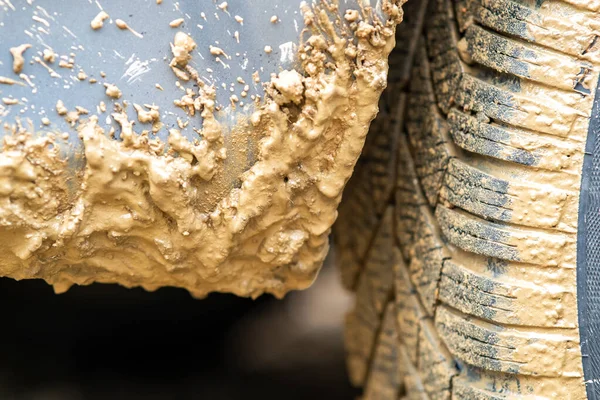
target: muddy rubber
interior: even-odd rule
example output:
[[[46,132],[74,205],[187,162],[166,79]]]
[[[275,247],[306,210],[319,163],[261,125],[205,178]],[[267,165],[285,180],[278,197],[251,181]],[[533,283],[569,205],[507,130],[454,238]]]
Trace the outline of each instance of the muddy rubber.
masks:
[[[596,96],[587,140],[582,177],[579,214],[577,279],[580,335],[581,339],[582,362],[586,381],[588,400],[600,400],[600,342],[597,338],[597,334],[600,330],[600,253],[597,248],[600,243],[600,218],[598,218],[600,207],[600,200],[598,196],[600,189],[600,135],[600,82],[596,89]]]
[[[513,0],[410,1],[405,6],[405,18],[397,33],[397,47],[390,59],[389,83],[354,174],[347,187],[333,234],[344,285],[356,293],[356,305],[347,317],[346,342],[349,375],[353,384],[364,388],[364,399],[597,399],[600,365],[598,255],[600,236],[598,206],[600,145],[597,141],[599,104],[594,101],[600,68],[600,2],[583,0],[546,1]]]

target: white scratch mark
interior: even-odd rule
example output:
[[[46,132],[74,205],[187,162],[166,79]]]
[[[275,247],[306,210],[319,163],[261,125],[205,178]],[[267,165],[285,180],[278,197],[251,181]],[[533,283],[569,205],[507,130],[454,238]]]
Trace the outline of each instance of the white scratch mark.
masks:
[[[35,36],[39,43],[46,48],[51,50],[51,47],[45,43],[45,42],[41,36],[37,34]]]
[[[149,67],[150,61],[140,61],[139,58],[137,60],[130,62],[125,63],[130,66],[128,68],[122,76],[121,79],[127,78],[127,83],[132,84],[138,81],[141,81],[141,77],[145,74],[151,71],[151,68]]]
[[[65,26],[63,24],[62,28],[74,38],[77,38],[77,36]]]
[[[134,62],[135,57],[135,53],[134,52],[126,62],[125,65],[129,65]]]

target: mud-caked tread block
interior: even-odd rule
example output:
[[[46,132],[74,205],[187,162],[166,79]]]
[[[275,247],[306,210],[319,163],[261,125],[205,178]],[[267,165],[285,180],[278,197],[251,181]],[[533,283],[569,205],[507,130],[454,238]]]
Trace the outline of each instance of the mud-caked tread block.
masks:
[[[403,400],[430,400],[430,399],[424,387],[420,377],[413,363],[407,354],[407,346],[403,344],[399,344],[399,359],[400,363],[403,367],[401,377],[404,389],[404,396],[400,398]]]
[[[468,12],[476,22],[493,30],[579,58],[586,55],[586,51],[594,42],[596,36],[593,18],[586,18],[581,15],[574,14],[573,10],[565,7],[562,8],[562,15],[543,14],[538,10],[520,3],[513,0],[467,0]],[[566,41],[566,35],[570,35]]]
[[[516,247],[509,244],[510,238],[509,232],[502,230],[500,226],[492,225],[488,225],[483,221],[478,221],[473,218],[462,218],[466,213],[460,213],[454,209],[452,210],[440,205],[436,210],[436,216],[440,224],[443,233],[448,241],[466,251],[510,261],[520,261],[518,249]]]
[[[393,91],[401,91],[409,81],[412,65],[411,60],[418,46],[418,42],[414,39],[422,29],[425,18],[427,6],[427,1],[409,1],[403,5],[403,8],[405,17],[403,21],[396,29],[396,43],[407,44],[402,46],[398,46],[390,53],[389,60],[388,85],[393,85],[400,82],[400,85],[395,87]]]
[[[450,399],[451,395],[451,382],[454,376],[458,374],[452,354],[447,350],[440,339],[431,319],[427,318],[421,320],[421,327],[419,331],[418,356],[418,371],[423,385],[431,400],[443,400]]]
[[[455,22],[452,7],[452,1],[444,0],[434,0],[428,2],[427,17],[424,32],[427,48],[429,58],[431,59],[440,54],[449,53],[456,53],[457,44],[457,36],[454,30]]]
[[[350,290],[355,290],[357,278],[363,266],[363,261],[371,239],[379,221],[379,217],[376,213],[372,198],[369,194],[369,184],[365,184],[363,188],[357,188],[350,181],[344,195],[345,203],[339,210],[338,222],[334,228],[334,243],[340,267],[343,286]],[[356,173],[354,177],[361,177]]]
[[[421,206],[428,203],[419,187],[419,183],[409,151],[407,138],[403,133],[399,138],[399,146],[396,191],[394,196],[395,206],[396,236],[404,258],[409,260],[411,251],[415,243],[417,232],[417,225],[416,223],[419,212]]]
[[[493,258],[471,256],[461,261],[457,259],[445,260],[439,287],[439,297],[440,301],[453,307],[464,313],[501,324],[541,327],[577,328],[576,295],[574,288],[570,287],[561,287],[555,284],[550,287],[533,283],[525,280],[503,279],[503,270],[519,267]],[[541,313],[531,304],[542,305],[545,310],[555,310]]]
[[[506,73],[538,82],[553,87],[569,91],[576,90],[593,66],[589,63],[575,60],[571,57],[563,55],[512,39],[507,38],[473,24],[466,29],[463,39],[466,43],[466,47],[471,60],[501,73]]]
[[[395,267],[395,294],[398,332],[407,360],[415,369],[419,376],[418,380],[430,399],[450,399],[451,378],[457,373],[452,356],[444,347],[433,325],[432,318],[427,312],[416,289],[414,288],[410,274],[404,262],[400,258]]]
[[[489,277],[478,275],[457,264],[452,260],[448,260],[445,264],[440,283],[440,298],[445,304],[450,304],[464,313],[477,316],[488,320],[509,323],[516,323],[520,321],[514,309],[514,297],[511,293],[511,288]]]
[[[518,399],[530,400],[545,399],[581,400],[581,390],[583,383],[579,382],[577,377],[545,377],[526,375],[515,375],[495,372],[464,365],[463,372],[453,380],[453,399],[495,400]]]
[[[450,153],[447,145],[449,136],[447,122],[437,108],[433,91],[429,77],[430,71],[425,51],[422,47],[417,52],[412,75],[409,95],[406,126],[410,143],[414,153],[413,158],[415,169],[430,205],[435,206]]]
[[[400,257],[394,269],[395,274],[394,281],[395,297],[397,317],[397,322],[399,334],[406,349],[406,353],[412,364],[416,365],[418,360],[418,345],[420,325],[420,321],[428,316],[419,301],[418,295],[411,282],[409,273],[404,261]]]
[[[417,226],[417,236],[411,254],[409,265],[409,273],[411,281],[416,289],[422,303],[428,315],[433,316],[437,299],[437,290],[438,286],[444,259],[450,257],[443,244],[436,226],[436,221],[431,212],[428,206],[422,206],[416,222]]]
[[[364,269],[359,278],[356,294],[357,300],[355,307],[348,315],[346,319],[345,342],[348,355],[348,365],[351,382],[357,386],[364,385],[377,333],[381,325],[381,320],[385,307],[391,296],[394,266],[396,262],[396,254],[388,250],[394,247],[393,226],[393,209],[387,208],[367,256]]]
[[[433,325],[432,318],[436,303],[435,297],[431,299],[426,296],[420,296],[419,289],[414,286],[421,282],[413,278],[403,259],[398,258],[394,268],[395,276],[394,282],[398,332],[407,360],[416,370],[419,375],[419,381],[430,399],[450,399],[451,378],[457,374],[452,356],[444,347]],[[440,272],[437,270],[432,290],[431,297],[437,296],[437,286]],[[410,262],[423,257],[417,252],[413,251]],[[424,304],[423,300],[433,300],[428,305]],[[440,268],[443,262],[440,258],[438,261]],[[394,250],[399,257],[399,250]],[[420,233],[425,230],[419,229]]]
[[[539,265],[560,266],[567,268],[575,268],[575,257],[576,241],[573,235],[530,229],[523,229],[507,224],[503,224],[487,221],[456,208],[450,209],[438,204],[436,211],[436,216],[445,237],[453,244],[468,252],[511,261],[517,261]]]
[[[556,333],[548,333],[498,325],[454,311],[445,306],[440,306],[437,311],[435,321],[436,328],[443,340],[454,356],[469,364],[483,369],[513,374],[518,374],[553,377],[569,376],[574,377],[582,375],[579,351],[579,339],[576,330],[568,330]]]
[[[583,155],[580,148],[580,143],[572,142],[546,136],[542,136],[530,131],[521,130],[511,127],[492,124],[487,121],[480,120],[457,109],[452,109],[448,115],[448,119],[450,134],[454,144],[468,151],[527,166],[553,171],[560,171],[571,172],[576,170],[576,166],[581,164]]]
[[[448,118],[450,133],[454,143],[464,149],[469,151],[529,166],[537,165],[539,161],[539,157],[531,151],[527,149],[513,147],[510,139],[515,135],[500,127],[488,124],[458,110],[453,110],[449,113]]]
[[[457,48],[458,39],[456,35],[451,2],[445,1],[429,1],[428,17],[425,32],[427,55],[431,65],[431,73],[430,75],[438,105],[443,113],[447,113],[454,102],[459,87],[459,83],[465,71],[464,67],[456,50]]]
[[[444,197],[452,204],[470,212],[488,219],[492,219],[502,221],[511,221],[512,217],[512,208],[510,207],[512,200],[508,192],[509,182],[478,170],[459,160],[452,160],[449,165],[448,172],[445,177],[445,187]]]
[[[548,185],[544,185],[529,181],[514,179],[510,181],[494,176],[491,164],[486,173],[458,159],[452,159],[449,164],[442,192],[442,197],[452,204],[476,215],[492,221],[511,222],[517,225],[532,227],[575,232],[574,220],[568,221],[563,221],[570,196],[576,196],[576,192],[571,192]]]
[[[371,348],[375,339],[376,333],[380,325],[379,316],[371,309],[368,310],[362,309],[357,306],[356,309],[348,314],[345,319],[344,332],[344,345],[346,349],[346,361],[349,379],[353,386],[363,386],[367,374]]]
[[[374,298],[376,295],[376,289],[374,290],[371,283],[364,276],[359,280],[356,293],[357,299],[356,305],[352,311],[348,313],[345,319],[344,342],[347,354],[347,364],[350,381],[355,386],[361,386],[364,384],[368,370],[372,349],[379,329],[381,324],[381,313],[376,306],[377,302]]]
[[[367,256],[363,273],[360,279],[368,283],[370,290],[372,301],[378,313],[381,314],[389,296],[390,296],[393,282],[394,267],[396,263],[396,254],[392,250],[394,246],[393,225],[393,211],[392,207],[388,207],[385,212],[381,223]]]
[[[483,79],[466,74],[463,74],[460,80],[455,99],[456,105],[465,111],[473,112],[509,125],[538,131],[542,133],[562,137],[572,137],[576,139],[583,129],[589,123],[589,115],[580,111],[573,107],[567,106],[552,98],[541,99],[518,90],[523,87],[518,79],[514,79],[502,86],[498,83],[492,84]],[[506,79],[498,76],[499,82]]]
[[[458,84],[457,93],[455,100],[458,107],[466,112],[476,113],[480,115],[484,118],[491,118],[507,123],[515,121],[517,117],[525,119],[527,113],[519,108],[518,100],[515,94],[505,88],[495,86],[481,79],[467,74],[463,74],[462,78]]]
[[[370,195],[374,198],[375,208],[380,215],[394,185],[393,179],[395,175],[397,149],[397,138],[402,121],[397,118],[398,114],[398,104],[388,102],[393,100],[383,97],[380,101],[379,107],[380,112],[371,125],[368,138],[368,142],[362,155],[363,161],[366,165],[372,185]]]
[[[394,304],[391,301],[386,307],[383,317],[383,323],[381,327],[369,373],[365,386],[364,397],[365,400],[396,400],[400,390],[401,383],[401,378],[406,372],[399,370],[405,367],[400,362],[398,344],[399,339],[396,324],[396,312]]]

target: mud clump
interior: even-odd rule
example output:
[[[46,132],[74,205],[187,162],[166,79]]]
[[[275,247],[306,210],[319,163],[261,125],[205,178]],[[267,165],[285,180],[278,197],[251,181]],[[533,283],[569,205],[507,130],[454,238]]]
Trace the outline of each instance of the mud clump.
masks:
[[[257,105],[252,117],[234,127],[237,136],[258,138],[256,162],[239,176],[239,187],[223,189],[226,153],[222,128],[215,117],[215,88],[203,83],[189,63],[196,45],[186,33],[177,33],[171,46],[173,57],[170,66],[180,80],[194,80],[198,84],[174,102],[190,115],[200,114],[204,121],[196,140],[186,139],[177,128],[169,131],[168,146],[145,131],[137,134],[124,112],[116,110],[112,117],[121,124],[121,140],[114,140],[98,126],[96,115],[79,121],[79,136],[83,144],[83,169],[73,172],[52,144],[61,139],[48,135],[38,139],[28,127],[14,126],[4,140],[0,184],[0,275],[18,279],[41,278],[52,284],[57,292],[65,292],[72,284],[118,283],[127,287],[140,286],[150,291],[163,286],[183,287],[199,298],[214,290],[256,297],[266,291],[280,297],[290,290],[306,288],[314,281],[328,249],[328,234],[335,219],[342,191],[361,152],[370,123],[378,111],[378,99],[387,82],[387,58],[394,45],[395,25],[401,21],[400,3],[387,0],[384,7],[387,19],[378,18],[372,8],[361,9],[358,19],[345,23],[334,2],[302,7],[305,23],[298,55],[301,65],[297,71],[282,71],[266,84],[266,95]],[[151,107],[147,112],[137,104],[138,120],[159,123]],[[106,85],[106,94],[117,99],[122,94],[114,85]],[[226,194],[216,201],[207,195],[221,190]]]

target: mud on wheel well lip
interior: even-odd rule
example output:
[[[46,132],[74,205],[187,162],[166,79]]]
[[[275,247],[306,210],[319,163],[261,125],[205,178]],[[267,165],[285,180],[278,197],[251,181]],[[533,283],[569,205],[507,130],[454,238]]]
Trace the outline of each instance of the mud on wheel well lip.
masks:
[[[592,174],[600,165],[595,165],[600,163],[600,151],[595,152],[600,134],[600,83],[599,81],[596,91],[586,144],[582,173],[578,221],[577,248],[577,294],[578,316],[583,369],[588,400],[600,400],[600,364],[592,359],[600,360],[600,340],[594,340],[595,327],[590,325],[592,319],[600,313],[600,301],[590,302],[590,294],[587,290],[591,287],[594,292],[592,296],[600,296],[600,276],[596,274],[588,274],[590,266],[596,269],[600,268],[600,254],[587,250],[589,244],[600,243],[600,223],[596,222],[596,229],[589,229],[591,213],[600,208],[598,200],[593,197],[594,192],[600,191],[600,179],[596,179],[597,183],[592,181]]]

